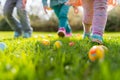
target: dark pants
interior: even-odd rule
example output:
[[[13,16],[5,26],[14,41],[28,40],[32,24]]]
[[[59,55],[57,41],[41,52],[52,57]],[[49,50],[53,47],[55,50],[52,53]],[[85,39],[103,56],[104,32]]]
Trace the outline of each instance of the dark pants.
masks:
[[[32,29],[30,25],[30,21],[24,6],[26,5],[24,5],[22,0],[7,0],[4,6],[4,15],[6,20],[12,29],[16,31],[17,32],[21,33],[22,31],[25,32],[32,32]],[[17,12],[18,18],[16,18],[12,15],[13,13],[13,11],[15,7],[17,8]]]
[[[63,4],[59,4],[61,5],[54,6],[52,7],[58,19],[59,23],[59,27],[64,27],[65,28],[67,33],[70,33],[71,32],[71,28],[68,21],[68,16],[67,18],[69,9],[70,6]]]

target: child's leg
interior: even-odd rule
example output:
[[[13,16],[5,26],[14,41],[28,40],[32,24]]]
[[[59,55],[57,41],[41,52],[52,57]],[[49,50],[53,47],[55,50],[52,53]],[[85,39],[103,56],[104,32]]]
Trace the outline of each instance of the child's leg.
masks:
[[[66,37],[68,37],[72,36],[72,30],[69,24],[69,22],[67,22],[66,31]]]
[[[92,26],[92,36],[91,37],[93,42],[98,42],[96,43],[102,44],[103,42],[102,43],[103,39],[102,37],[104,32],[104,31],[107,19],[107,0],[94,0],[94,12]]]
[[[59,34],[61,35],[57,34],[60,36],[65,36],[67,31],[67,33],[70,33],[71,31],[71,29],[69,25],[67,15],[69,10],[69,6],[62,4],[57,6],[51,7],[53,8],[56,15],[58,19],[59,23],[59,29],[63,28],[63,31],[65,28],[65,30],[64,34]],[[59,31],[59,30],[58,29],[58,31]]]
[[[70,6],[63,4],[61,8],[59,16],[60,24],[60,25],[65,27],[66,31],[66,33],[71,33],[71,28],[69,24],[68,18],[68,14]]]
[[[61,6],[59,5],[55,6],[52,7],[52,8],[54,11],[58,19],[59,26],[58,24],[59,27],[58,32],[58,36],[63,37],[65,36],[66,32],[65,27],[63,26],[61,26],[59,16],[61,8]]]
[[[84,34],[83,38],[89,37],[90,35],[92,22],[93,16],[93,0],[82,0],[83,12],[83,22]]]
[[[5,18],[8,23],[13,30],[15,30],[16,34],[13,36],[17,37],[21,35],[22,34],[21,25],[19,21],[12,16],[13,10],[16,5],[16,1],[14,0],[7,0],[4,6],[4,10],[3,10]]]
[[[60,22],[59,19],[60,8],[62,7],[59,6],[53,6],[52,8],[54,11],[57,17],[59,22],[58,23]],[[60,27],[60,23],[58,26]]]
[[[27,11],[25,9],[25,3],[24,5],[23,0],[17,0],[17,4],[16,4],[18,16],[19,16],[22,27],[22,28],[24,32],[24,33],[23,37],[28,38],[26,37],[31,37],[32,31],[32,27],[31,27],[29,18],[27,14]]]
[[[92,34],[97,34],[101,36],[103,36],[104,31],[107,19],[107,0],[94,0],[94,12],[92,26]]]

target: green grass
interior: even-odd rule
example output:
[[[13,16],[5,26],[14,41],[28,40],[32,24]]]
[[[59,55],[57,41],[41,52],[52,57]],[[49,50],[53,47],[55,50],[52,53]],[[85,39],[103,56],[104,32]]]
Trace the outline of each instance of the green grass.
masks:
[[[46,33],[38,32],[34,33],[32,38],[26,39],[21,38],[17,39],[13,39],[13,33],[11,32],[0,32],[0,40],[1,42],[5,42],[7,45],[7,49],[4,51],[0,51],[0,80],[119,80],[120,70],[120,33],[105,33],[104,38],[104,45],[109,49],[108,53],[105,54],[105,57],[103,62],[91,62],[88,57],[88,52],[89,50],[93,45],[90,41],[86,40],[82,40],[82,33],[79,34],[81,35],[76,35],[79,33],[74,33],[74,36],[70,38],[58,38],[58,36],[54,33]],[[59,49],[55,49],[54,46],[54,42],[58,40],[62,41],[63,46]],[[42,39],[45,39],[43,38],[50,40],[50,45],[46,46],[42,44]],[[67,45],[72,41],[75,42],[75,45],[71,47],[71,46]],[[47,35],[51,34],[51,36]]]

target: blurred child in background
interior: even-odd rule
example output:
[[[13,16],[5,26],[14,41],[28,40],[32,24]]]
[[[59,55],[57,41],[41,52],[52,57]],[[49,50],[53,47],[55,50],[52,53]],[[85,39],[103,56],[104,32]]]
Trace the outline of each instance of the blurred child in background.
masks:
[[[82,5],[83,9],[83,24],[84,30],[83,39],[87,38],[86,37],[91,39],[93,41],[91,42],[96,42],[100,44],[103,44],[103,35],[105,28],[107,20],[107,8],[109,4],[112,4],[113,6],[116,5],[116,1],[114,0],[75,0],[77,1],[73,0],[69,0],[66,4],[74,6],[75,10],[77,8],[75,7]]]
[[[6,2],[4,6],[4,15],[6,20],[10,26],[15,32],[14,33],[14,37],[17,38],[23,35],[24,38],[28,38],[31,37],[32,33],[32,31],[33,31],[31,26],[30,23],[29,18],[26,11],[25,6],[26,8],[26,0],[6,0]],[[12,15],[15,7],[17,8],[17,12],[18,18],[16,18]]]
[[[51,2],[50,1],[50,6],[54,11],[57,17],[59,22],[58,35],[60,37],[65,37],[63,36],[68,37],[72,36],[72,33],[71,28],[69,24],[67,15],[68,15],[69,8],[70,6],[69,5],[65,5],[65,3],[69,0],[50,0]],[[44,9],[47,14],[47,11],[46,11],[49,7],[47,3],[47,0],[42,0],[42,1],[44,8]]]

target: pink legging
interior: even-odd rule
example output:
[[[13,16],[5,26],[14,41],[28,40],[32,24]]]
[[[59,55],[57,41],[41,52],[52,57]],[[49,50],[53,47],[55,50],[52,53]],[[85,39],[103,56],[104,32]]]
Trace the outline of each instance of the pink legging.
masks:
[[[102,36],[103,35],[106,24],[107,18],[107,0],[82,0],[83,11],[84,13],[83,22],[86,24],[92,24],[91,29],[92,27],[92,34],[97,34]]]

